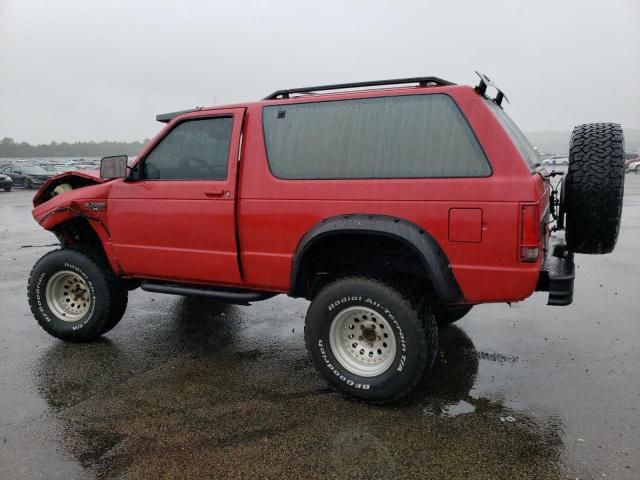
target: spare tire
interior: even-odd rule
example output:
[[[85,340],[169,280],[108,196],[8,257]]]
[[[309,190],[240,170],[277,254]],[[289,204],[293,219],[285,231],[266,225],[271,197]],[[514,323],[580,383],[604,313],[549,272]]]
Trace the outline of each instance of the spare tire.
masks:
[[[564,184],[564,209],[566,213],[566,240],[569,250],[577,253],[592,254],[600,254],[609,253],[614,249],[618,236],[622,207],[625,169],[624,162],[624,140],[621,126],[613,123],[597,123],[576,126],[571,134],[568,171]]]

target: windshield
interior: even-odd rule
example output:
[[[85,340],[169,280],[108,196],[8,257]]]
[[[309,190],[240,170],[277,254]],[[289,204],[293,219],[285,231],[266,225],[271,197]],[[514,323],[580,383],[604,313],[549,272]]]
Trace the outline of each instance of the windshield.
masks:
[[[532,170],[541,165],[539,157],[537,152],[524,134],[514,122],[506,113],[505,111],[494,102],[486,98],[485,100],[505,131],[506,131],[528,165]]]
[[[37,166],[26,166],[21,168],[22,172],[27,174],[36,175],[49,175],[49,171],[48,173],[44,168]]]

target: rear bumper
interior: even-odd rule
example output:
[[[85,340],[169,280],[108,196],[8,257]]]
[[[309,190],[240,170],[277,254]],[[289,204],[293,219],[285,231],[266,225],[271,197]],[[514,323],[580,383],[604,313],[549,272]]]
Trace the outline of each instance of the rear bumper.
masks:
[[[549,292],[548,305],[559,306],[563,306],[570,305],[573,300],[573,296],[575,273],[575,268],[573,258],[573,252],[568,251],[564,242],[564,238],[552,237],[549,242],[545,258],[541,269],[536,291],[544,291]]]

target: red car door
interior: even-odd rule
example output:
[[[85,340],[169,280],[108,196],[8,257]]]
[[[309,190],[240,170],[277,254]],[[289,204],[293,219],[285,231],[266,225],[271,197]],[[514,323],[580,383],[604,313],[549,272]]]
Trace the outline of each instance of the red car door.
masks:
[[[116,256],[126,275],[189,282],[201,282],[233,285],[241,283],[237,254],[235,206],[236,196],[236,176],[244,108],[234,108],[193,114],[173,124],[143,155],[136,166],[140,176],[139,180],[120,180],[112,187],[108,204],[108,223]]]

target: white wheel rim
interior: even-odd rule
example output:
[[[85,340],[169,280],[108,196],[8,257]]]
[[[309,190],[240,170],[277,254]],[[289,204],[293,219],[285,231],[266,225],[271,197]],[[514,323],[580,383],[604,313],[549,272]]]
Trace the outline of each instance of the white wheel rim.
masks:
[[[372,377],[380,375],[389,369],[395,359],[397,346],[394,332],[389,322],[379,313],[371,309],[357,306],[359,307],[350,307],[339,312],[334,318],[330,326],[329,341],[332,352],[341,366],[353,374],[363,377]]]
[[[75,272],[66,270],[58,272],[51,277],[47,283],[45,294],[47,305],[52,313],[59,319],[68,322],[74,322],[84,317],[91,307],[91,297],[89,292],[89,288],[85,280]]]

